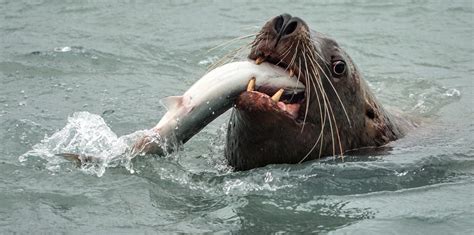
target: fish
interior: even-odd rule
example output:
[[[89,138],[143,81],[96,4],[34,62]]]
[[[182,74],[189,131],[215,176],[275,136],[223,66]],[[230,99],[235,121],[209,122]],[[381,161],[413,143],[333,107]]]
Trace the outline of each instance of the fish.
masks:
[[[136,142],[130,151],[135,155],[147,153],[160,154],[173,151],[177,145],[184,144],[211,122],[228,110],[232,108],[237,98],[242,92],[262,89],[275,92],[273,99],[278,99],[282,95],[289,95],[304,92],[305,86],[295,76],[279,66],[264,62],[258,64],[252,61],[239,61],[226,64],[211,70],[198,80],[187,90],[181,96],[172,96],[161,99],[160,102],[167,110],[156,126],[151,129],[154,134],[145,136]],[[57,155],[69,160],[79,162],[89,162],[95,159],[91,156],[81,156],[71,153],[62,153]]]
[[[305,86],[294,77],[290,77],[288,72],[277,66],[266,62],[259,64],[249,61],[241,61],[226,64],[213,70],[206,74],[189,88],[183,95],[167,97],[161,100],[161,104],[168,110],[158,123],[153,129],[159,133],[162,138],[168,138],[171,134],[175,136],[178,142],[185,142],[201,130],[216,118],[232,107],[239,94],[247,90],[257,90],[263,86],[267,90],[275,90],[278,96],[299,93],[304,91]]]

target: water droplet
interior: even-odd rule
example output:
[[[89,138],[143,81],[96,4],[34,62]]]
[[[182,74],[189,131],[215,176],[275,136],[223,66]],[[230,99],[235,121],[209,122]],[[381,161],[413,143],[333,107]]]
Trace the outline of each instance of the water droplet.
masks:
[[[268,183],[273,181],[273,177],[271,173],[272,172],[266,172],[265,175],[264,180],[267,184]]]
[[[71,47],[67,46],[63,47],[58,47],[54,48],[54,51],[57,52],[67,52],[71,51]]]
[[[460,91],[454,88],[447,90],[445,94],[447,94],[445,95],[451,97],[455,96],[457,97],[461,95]]]

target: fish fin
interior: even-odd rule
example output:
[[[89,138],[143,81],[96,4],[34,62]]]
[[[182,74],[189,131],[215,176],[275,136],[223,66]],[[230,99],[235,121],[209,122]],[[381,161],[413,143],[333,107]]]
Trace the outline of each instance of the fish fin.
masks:
[[[76,165],[76,167],[81,167],[81,165],[87,163],[95,161],[99,161],[99,159],[95,157],[89,156],[85,156],[77,154],[71,153],[59,153],[54,155],[62,157],[65,159],[75,163]]]
[[[181,105],[182,105],[183,101],[183,96],[168,96],[170,97],[166,97],[160,100],[160,102],[167,110],[171,110],[176,108]]]
[[[64,159],[75,162],[80,162],[80,158],[79,160],[80,155],[79,154],[69,153],[59,153],[54,155],[59,156],[64,158]]]

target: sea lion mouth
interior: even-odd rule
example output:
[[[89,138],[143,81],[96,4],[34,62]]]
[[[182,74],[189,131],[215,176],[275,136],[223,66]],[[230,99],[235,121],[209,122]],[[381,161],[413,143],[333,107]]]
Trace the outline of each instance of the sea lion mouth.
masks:
[[[260,92],[266,95],[261,97],[271,98],[276,104],[274,111],[283,111],[299,123],[305,122],[307,101],[307,94],[310,88],[307,83],[308,79],[311,79],[312,74],[306,69],[308,66],[301,62],[306,60],[303,55],[312,49],[307,45],[311,45],[309,29],[304,21],[296,17],[287,14],[283,14],[274,18],[265,24],[254,40],[248,58],[258,64],[265,62],[270,63],[282,68],[287,71],[290,77],[294,77],[303,83],[307,87],[305,91],[297,94],[279,95],[277,91],[272,90],[268,91],[261,87],[255,91]]]
[[[247,91],[240,95],[239,100],[248,99],[248,101],[243,103],[248,106],[253,106],[257,109],[263,109],[268,111],[279,112],[291,118],[291,119],[298,120],[300,110],[301,106],[304,102],[305,98],[305,92],[287,92],[282,88],[275,90],[275,88],[266,86],[261,86],[255,89],[255,80],[250,80],[247,87]]]

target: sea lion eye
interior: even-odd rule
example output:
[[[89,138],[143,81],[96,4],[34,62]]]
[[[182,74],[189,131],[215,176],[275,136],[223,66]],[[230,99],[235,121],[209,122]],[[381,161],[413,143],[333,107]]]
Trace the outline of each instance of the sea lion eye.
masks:
[[[334,75],[338,76],[342,75],[345,71],[346,69],[345,62],[341,60],[340,60],[333,62],[332,67]]]

